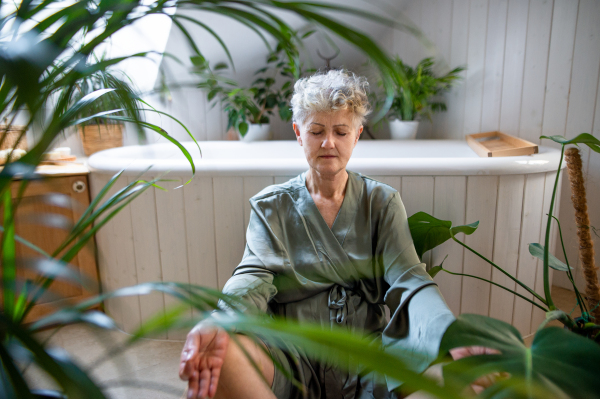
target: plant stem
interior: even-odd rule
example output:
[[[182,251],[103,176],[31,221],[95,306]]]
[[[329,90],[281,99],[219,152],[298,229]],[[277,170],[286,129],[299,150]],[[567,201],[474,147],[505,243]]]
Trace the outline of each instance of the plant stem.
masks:
[[[582,314],[587,313],[587,307],[583,298],[578,290],[573,277],[570,265],[569,264],[566,251],[564,244],[561,226],[559,221],[556,217],[552,216],[552,217],[557,223],[558,227],[559,235],[567,269],[567,275],[574,289]]]
[[[543,268],[544,292],[546,299],[546,303],[551,311],[556,309],[551,296],[549,278],[549,252],[550,230],[555,199],[559,179],[561,170],[562,163],[564,156],[565,148],[564,143],[561,148],[561,154],[556,177],[553,189],[550,206],[548,213],[547,225],[546,227],[544,247]]]
[[[500,271],[514,281],[523,288],[538,299],[538,300],[547,305],[547,303],[542,297],[529,287],[510,274],[490,260],[485,257],[464,243],[459,240],[455,238],[453,234],[451,234],[453,240],[469,250],[482,259]]]
[[[539,308],[545,312],[549,311],[534,301],[512,290],[497,283],[491,281],[484,278],[472,275],[460,273],[452,272],[446,269],[442,268],[441,270],[447,273],[454,275],[470,277],[487,282],[498,287],[510,292],[519,297]]]

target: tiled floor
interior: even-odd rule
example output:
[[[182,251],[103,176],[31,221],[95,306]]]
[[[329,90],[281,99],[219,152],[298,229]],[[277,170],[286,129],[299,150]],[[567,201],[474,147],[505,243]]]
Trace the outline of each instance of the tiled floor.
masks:
[[[90,371],[95,380],[104,387],[108,396],[115,399],[134,398],[156,399],[163,398],[185,398],[185,383],[178,379],[178,361],[183,342],[164,341],[146,339],[124,350],[120,348],[129,336],[119,331],[106,332],[79,325],[66,327],[52,335],[49,331],[43,334],[43,339],[49,339],[50,344],[65,349],[83,367]],[[553,286],[553,298],[558,307],[568,312],[575,306],[575,297],[572,291]],[[38,388],[49,388],[53,385],[44,375],[31,367],[27,372],[28,379]],[[579,315],[576,311],[572,313],[575,317]],[[531,341],[531,337],[525,341]]]

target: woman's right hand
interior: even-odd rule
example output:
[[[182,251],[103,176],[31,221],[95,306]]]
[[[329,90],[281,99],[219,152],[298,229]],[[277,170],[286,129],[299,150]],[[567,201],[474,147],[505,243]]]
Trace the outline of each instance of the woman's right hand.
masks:
[[[203,398],[207,396],[211,398],[215,395],[222,366],[224,362],[229,340],[229,335],[223,329],[203,323],[199,323],[189,333],[181,355],[179,374],[180,378],[188,381],[188,399],[195,398]]]

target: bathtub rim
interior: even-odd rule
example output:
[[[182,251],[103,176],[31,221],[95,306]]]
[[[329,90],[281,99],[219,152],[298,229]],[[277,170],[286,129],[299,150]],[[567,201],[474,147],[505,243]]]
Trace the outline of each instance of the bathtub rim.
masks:
[[[551,147],[539,146],[539,153],[525,156],[493,158],[468,158],[464,157],[444,158],[351,158],[346,169],[368,175],[398,176],[464,176],[529,174],[556,171],[560,157],[560,150]],[[192,172],[188,161],[184,159],[152,159],[114,158],[105,156],[109,153],[134,151],[149,147],[137,145],[114,148],[93,154],[88,160],[88,166],[92,174],[115,174],[124,169],[123,175],[134,176],[144,172],[146,176],[156,176],[168,172],[167,176],[192,177]],[[196,162],[196,176],[294,176],[307,170],[309,165],[304,158],[271,158],[265,159],[245,158],[243,159],[202,159],[202,162]],[[418,142],[427,145],[437,144],[442,146],[445,142],[462,143],[467,147],[467,142],[460,140],[419,140]],[[171,142],[148,145],[152,147],[172,146]],[[378,143],[397,142],[392,140],[377,140]],[[199,146],[210,145],[211,141],[202,141]],[[225,141],[218,141],[219,145],[227,145]],[[567,166],[564,161],[561,170]],[[234,141],[237,146],[241,142]],[[186,142],[186,146],[194,143]]]

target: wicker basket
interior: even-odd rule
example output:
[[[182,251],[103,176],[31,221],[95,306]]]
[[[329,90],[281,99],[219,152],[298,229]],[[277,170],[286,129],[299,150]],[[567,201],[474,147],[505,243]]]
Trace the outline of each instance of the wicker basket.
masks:
[[[82,142],[85,155],[88,156],[96,152],[111,148],[123,146],[122,130],[124,125],[118,124],[102,124],[100,125],[95,125],[79,126],[78,129],[80,138]]]
[[[7,130],[5,125],[0,125],[0,150],[10,149],[14,146],[22,132],[25,130],[25,126],[11,125]],[[16,148],[19,149],[26,150],[28,149],[27,144],[26,135],[23,135]]]

